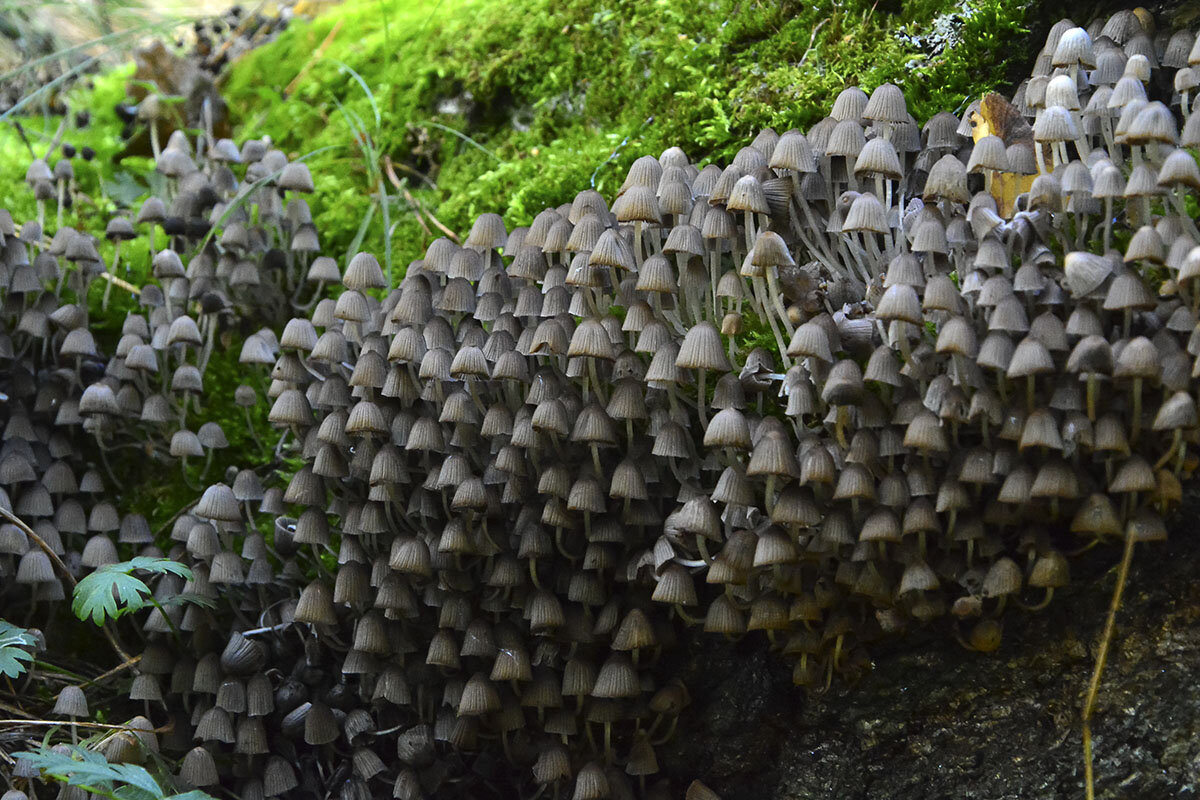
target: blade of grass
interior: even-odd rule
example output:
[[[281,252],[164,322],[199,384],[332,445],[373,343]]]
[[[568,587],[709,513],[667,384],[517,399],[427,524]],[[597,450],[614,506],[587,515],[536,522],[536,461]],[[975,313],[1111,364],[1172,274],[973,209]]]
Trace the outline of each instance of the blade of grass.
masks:
[[[500,157],[467,135],[457,130],[431,120],[427,120],[423,122],[414,124],[421,125],[428,125],[452,134],[466,142],[492,158],[498,162],[503,161]],[[409,123],[410,127],[415,123]]]
[[[366,83],[360,74],[347,64],[339,59],[329,58],[328,60],[338,65],[343,70],[349,73],[353,79],[357,82],[364,92],[369,103],[372,109],[375,121],[375,130],[378,131],[381,124],[381,114],[375,96]]]
[[[367,211],[362,220],[354,238],[349,247],[346,256],[347,264],[353,256],[359,252],[362,243],[365,238],[366,233],[375,213],[377,207],[378,201],[373,199]]]

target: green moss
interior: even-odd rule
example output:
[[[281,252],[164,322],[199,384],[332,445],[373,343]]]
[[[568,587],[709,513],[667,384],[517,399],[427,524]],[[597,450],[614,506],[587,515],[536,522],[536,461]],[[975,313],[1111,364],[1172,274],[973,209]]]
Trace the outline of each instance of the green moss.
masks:
[[[888,12],[865,0],[774,3],[727,0],[662,0],[653,3],[532,0],[517,12],[502,0],[450,0],[420,4],[405,0],[352,0],[310,23],[296,23],[276,41],[251,53],[235,66],[225,89],[243,136],[269,133],[294,156],[331,144],[339,148],[313,158],[317,222],[328,250],[340,254],[354,241],[378,190],[375,163],[389,157],[413,202],[388,186],[395,263],[419,257],[430,239],[441,234],[428,213],[462,235],[476,214],[496,210],[513,225],[526,224],[541,207],[562,203],[590,184],[611,196],[634,156],[679,144],[696,160],[727,160],[761,128],[808,127],[826,113],[838,91],[855,83],[869,90],[886,80],[901,84],[917,119],[962,106],[969,97],[999,84],[1022,36],[1027,0],[901,0]],[[382,214],[375,214],[363,230],[362,247],[383,251]],[[370,146],[354,143],[347,117],[363,120]]]

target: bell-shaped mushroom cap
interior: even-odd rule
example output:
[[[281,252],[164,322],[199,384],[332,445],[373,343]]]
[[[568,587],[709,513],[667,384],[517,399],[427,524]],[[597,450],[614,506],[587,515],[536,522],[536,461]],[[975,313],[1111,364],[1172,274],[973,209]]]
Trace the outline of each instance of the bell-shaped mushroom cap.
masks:
[[[887,289],[876,307],[874,314],[877,318],[886,321],[898,321],[918,325],[923,324],[923,320],[920,300],[914,288],[908,284],[895,283]]]
[[[856,121],[861,119],[869,101],[867,94],[860,88],[856,86],[851,86],[840,92],[833,105],[830,115],[834,121],[852,120]]]
[[[658,198],[653,188],[645,186],[631,186],[613,202],[613,210],[618,222],[639,222],[661,224],[662,216]]]
[[[1058,588],[1068,585],[1070,581],[1069,572],[1069,565],[1064,555],[1056,550],[1050,550],[1036,559],[1028,580],[1029,586],[1036,588]]]
[[[748,424],[742,412],[734,408],[726,408],[714,415],[705,431],[703,443],[706,447],[729,447],[748,450],[751,446],[751,437]]]
[[[285,164],[276,181],[277,185],[283,190],[305,193],[310,193],[314,191],[313,179],[306,163],[296,161]]]
[[[349,289],[361,292],[367,289],[386,287],[387,283],[381,267],[377,259],[369,253],[359,252],[351,260],[347,267],[342,280],[344,285]]]
[[[1153,343],[1144,336],[1138,336],[1126,342],[1117,355],[1113,373],[1115,378],[1132,378],[1157,379],[1161,373],[1161,359]]]
[[[731,368],[718,331],[712,322],[702,321],[693,326],[686,334],[675,361],[676,367],[683,369],[693,369],[727,371]]]
[[[611,361],[614,357],[614,348],[608,333],[599,319],[588,318],[581,321],[573,333],[567,352],[568,357],[586,357],[597,358]]]
[[[1005,143],[1000,137],[993,135],[983,137],[974,144],[967,167],[969,174],[989,170],[1006,172],[1011,168]]]
[[[1104,310],[1150,309],[1154,308],[1156,301],[1154,295],[1135,272],[1129,271],[1117,275],[1110,285],[1103,306]]]
[[[829,334],[823,325],[815,321],[809,321],[797,327],[786,353],[791,356],[814,358],[827,363],[832,363],[833,359]]]
[[[860,195],[853,201],[846,215],[841,228],[843,232],[865,231],[875,233],[887,233],[889,229],[886,217],[886,212],[882,204],[874,194],[868,192]]]
[[[89,716],[88,705],[83,690],[77,685],[68,685],[61,690],[56,700],[52,713],[59,716],[65,716],[75,718],[85,718]]]
[[[238,503],[229,485],[218,483],[208,487],[193,512],[196,516],[220,522],[237,522],[241,520],[241,515]]]
[[[777,142],[770,158],[769,165],[772,169],[783,169],[801,173],[811,173],[816,172],[817,168],[812,148],[803,134],[797,131],[790,131],[783,134]]]
[[[731,211],[740,211],[764,214],[769,214],[770,210],[766,196],[760,183],[754,175],[745,175],[737,180],[730,193],[726,203],[727,209]]]
[[[1113,263],[1109,258],[1084,251],[1071,251],[1064,257],[1064,270],[1066,287],[1075,298],[1085,297],[1098,290],[1113,272]]]
[[[1083,337],[1073,349],[1068,359],[1066,367],[1069,373],[1090,373],[1111,374],[1113,367],[1112,349],[1109,342],[1102,336],[1093,334]]]
[[[903,170],[895,146],[885,138],[879,137],[868,141],[858,154],[853,170],[856,175],[880,175],[891,180],[900,180],[903,176]]]
[[[795,261],[782,237],[774,231],[763,231],[755,241],[750,256],[751,263],[757,266],[768,267],[795,266]]]
[[[1104,494],[1096,493],[1089,496],[1080,507],[1072,519],[1071,531],[1075,533],[1089,533],[1099,537],[1120,535],[1122,528],[1120,518],[1108,496]]]
[[[508,240],[508,234],[503,221],[499,214],[488,212],[477,217],[464,245],[485,250],[505,247]]]
[[[857,158],[865,146],[866,142],[861,124],[856,119],[846,119],[836,124],[832,130],[825,148],[825,154],[829,156],[852,158]]]
[[[293,616],[295,621],[311,624],[336,624],[337,620],[333,603],[332,594],[328,586],[317,579],[310,584],[302,591]]]
[[[211,752],[203,746],[197,746],[190,750],[184,757],[181,764],[179,777],[186,785],[198,787],[212,786],[220,783],[220,776]]]
[[[1163,431],[1194,427],[1197,423],[1197,411],[1195,401],[1187,391],[1178,391],[1163,403],[1155,417],[1152,430]]]
[[[612,796],[611,784],[608,777],[599,763],[592,761],[581,768],[576,778],[575,790],[570,800],[606,800]]]
[[[1011,558],[1001,557],[992,564],[985,576],[982,586],[982,596],[987,597],[998,597],[1019,592],[1023,583],[1023,578],[1021,570]]]
[[[903,123],[908,121],[908,113],[903,93],[895,84],[885,83],[877,87],[871,94],[869,99],[862,112],[862,117],[872,121],[888,123]]]
[[[1081,66],[1087,68],[1095,67],[1095,61],[1092,40],[1085,29],[1078,27],[1072,27],[1062,33],[1052,54],[1051,64],[1055,67],[1074,67]]]
[[[967,167],[953,155],[945,155],[932,166],[928,175],[922,195],[922,199],[929,201],[941,199],[966,205],[970,203],[970,195],[967,188]]]
[[[666,567],[658,577],[656,586],[652,595],[652,600],[658,602],[688,606],[695,605],[697,601],[694,583],[691,576],[684,567],[676,563],[672,563]]]
[[[1153,491],[1157,484],[1151,467],[1147,461],[1140,456],[1134,455],[1121,465],[1112,479],[1108,487],[1109,493],[1124,493]]]

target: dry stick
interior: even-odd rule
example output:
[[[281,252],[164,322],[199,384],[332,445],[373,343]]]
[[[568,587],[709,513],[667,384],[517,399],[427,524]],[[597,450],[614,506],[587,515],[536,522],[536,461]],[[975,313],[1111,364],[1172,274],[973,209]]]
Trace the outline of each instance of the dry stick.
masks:
[[[69,584],[73,592],[77,583],[70,571],[55,552],[49,547],[47,543],[24,522],[8,510],[0,506],[0,516],[22,530],[47,556]],[[120,645],[107,623],[102,628],[110,644],[122,660],[127,661],[132,658]]]
[[[1,702],[0,703],[0,709],[11,714],[24,715],[30,719],[34,719],[33,715],[17,707]]]
[[[74,725],[88,728],[138,733],[167,733],[173,730],[174,722],[150,730],[140,727],[132,727],[127,724],[123,725],[77,721],[71,722],[64,720],[18,719],[0,719],[0,724],[29,725],[56,726]]]
[[[432,189],[436,191],[438,187],[436,183],[423,173],[405,164],[392,162],[390,155],[384,154],[384,161],[385,173],[395,188],[400,190],[404,189],[394,171],[397,168],[413,175],[418,178]]]
[[[1095,795],[1090,723],[1099,689],[1102,674],[1115,629],[1115,619],[1127,580],[1137,536],[1127,534],[1125,547],[1108,615],[1101,639],[1095,667],[1082,713],[1082,734],[1085,768],[1085,791],[1087,800],[1094,800]]]
[[[309,60],[304,64],[299,72],[285,88],[283,94],[285,97],[290,96],[298,83],[306,74],[315,62],[322,58],[325,51],[330,45],[340,30],[344,20],[340,18],[334,25],[323,41],[313,53]],[[233,41],[231,36],[229,41]]]
[[[405,189],[403,192],[405,199],[426,215],[432,223],[449,238],[457,244],[461,244],[461,240],[459,236],[438,220],[434,214],[428,209],[424,208],[418,200],[417,200]]]
[[[106,271],[99,274],[98,277],[124,290],[140,296],[141,292],[140,288],[129,282],[115,276]]]
[[[80,684],[80,688],[100,683],[117,674],[140,663],[142,656],[137,655],[98,676]]]

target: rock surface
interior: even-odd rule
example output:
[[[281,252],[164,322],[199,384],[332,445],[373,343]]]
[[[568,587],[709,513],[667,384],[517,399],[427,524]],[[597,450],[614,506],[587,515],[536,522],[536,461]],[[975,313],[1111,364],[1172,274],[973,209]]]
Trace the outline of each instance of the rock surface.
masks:
[[[706,656],[684,668],[693,703],[679,720],[680,733],[660,756],[674,770],[673,784],[697,777],[727,800],[746,798],[935,800],[939,798],[1038,799],[1084,797],[1080,710],[1094,664],[1095,647],[1104,625],[1121,553],[1110,546],[1073,563],[1073,583],[1042,613],[1006,613],[1004,639],[995,654],[971,653],[954,642],[948,620],[925,636],[907,636],[890,650],[874,653],[874,668],[855,685],[836,684],[827,693],[808,695],[791,685],[789,670],[757,640],[713,646],[711,638],[704,639]],[[1093,724],[1097,798],[1192,798],[1200,781],[1200,586],[1192,577],[1200,552],[1200,501],[1192,500],[1177,517],[1169,543],[1138,546]]]

